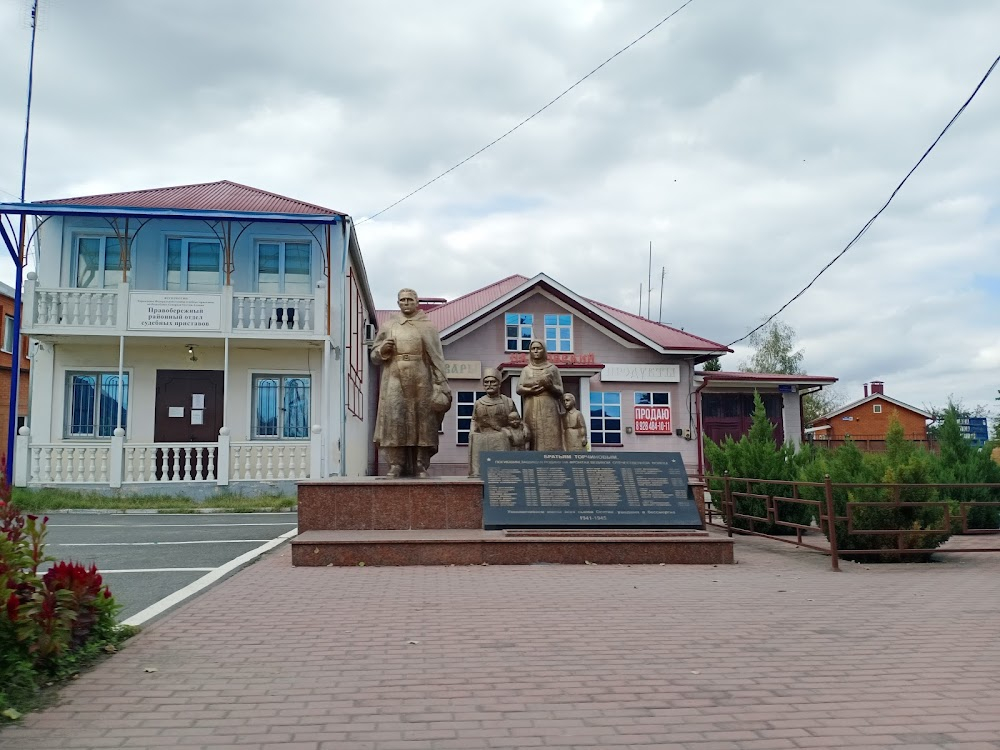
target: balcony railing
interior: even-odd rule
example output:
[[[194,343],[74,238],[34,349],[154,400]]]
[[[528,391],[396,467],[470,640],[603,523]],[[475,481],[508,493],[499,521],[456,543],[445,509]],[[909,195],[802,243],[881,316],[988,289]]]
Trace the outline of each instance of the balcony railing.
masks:
[[[23,330],[24,334],[65,333],[67,328],[82,333],[102,333],[116,335],[132,333],[153,334],[157,332],[184,333],[220,333],[258,337],[278,331],[309,337],[325,334],[326,305],[325,284],[320,282],[315,296],[297,295],[292,296],[234,292],[232,287],[224,287],[217,293],[195,293],[130,289],[128,282],[107,289],[53,288],[38,288],[37,279],[29,278],[25,285]]]
[[[179,483],[195,483],[227,485],[232,482],[291,481],[320,478],[321,473],[321,430],[313,427],[310,441],[292,442],[271,441],[232,442],[225,427],[217,443],[130,443],[120,435],[98,445],[67,442],[55,443],[32,443],[29,428],[22,427],[16,439],[15,458],[15,486],[71,485],[102,485],[116,488],[125,485],[152,483],[171,485]]]

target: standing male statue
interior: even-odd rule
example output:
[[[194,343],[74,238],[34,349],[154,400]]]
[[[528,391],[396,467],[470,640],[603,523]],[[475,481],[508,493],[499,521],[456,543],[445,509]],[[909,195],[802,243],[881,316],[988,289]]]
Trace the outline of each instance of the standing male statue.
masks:
[[[443,351],[438,333],[426,314],[418,306],[418,296],[413,289],[401,289],[397,297],[400,314],[394,316],[380,331],[374,342],[370,357],[372,364],[383,367],[375,428],[374,441],[383,451],[389,464],[388,477],[412,476],[426,478],[430,460],[438,451],[438,434],[444,415],[451,407],[452,397],[447,381]]]

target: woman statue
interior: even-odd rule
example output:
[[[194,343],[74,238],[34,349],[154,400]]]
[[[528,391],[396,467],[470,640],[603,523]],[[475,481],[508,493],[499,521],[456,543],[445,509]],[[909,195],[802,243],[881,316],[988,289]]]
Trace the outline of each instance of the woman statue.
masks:
[[[510,445],[510,450],[517,451],[530,450],[530,445],[531,435],[529,429],[523,423],[519,414],[515,410],[510,413],[508,419],[508,426],[504,431],[508,438]]]
[[[486,451],[507,451],[511,449],[507,430],[511,412],[515,412],[515,405],[510,397],[500,394],[500,375],[495,369],[489,368],[484,371],[482,382],[486,394],[476,401],[473,408],[470,436],[469,467],[469,477],[480,477],[480,453]]]
[[[451,407],[452,399],[446,376],[444,355],[437,330],[426,314],[419,309],[417,293],[411,289],[401,289],[397,298],[400,314],[394,316],[381,329],[373,344],[370,356],[371,363],[382,368],[379,399],[374,438],[389,463],[388,477],[413,476],[420,478],[427,477],[430,460],[438,451],[438,433],[445,413]]]
[[[532,438],[532,451],[564,451],[562,416],[564,411],[563,396],[563,385],[558,369],[547,361],[547,351],[543,342],[538,340],[532,340],[529,346],[529,364],[522,369],[517,392],[522,398],[524,421],[530,431]]]
[[[565,450],[570,451],[581,451],[586,449],[588,444],[586,423],[580,410],[576,408],[576,400],[573,394],[566,393],[563,398],[566,412],[564,418],[564,434]]]

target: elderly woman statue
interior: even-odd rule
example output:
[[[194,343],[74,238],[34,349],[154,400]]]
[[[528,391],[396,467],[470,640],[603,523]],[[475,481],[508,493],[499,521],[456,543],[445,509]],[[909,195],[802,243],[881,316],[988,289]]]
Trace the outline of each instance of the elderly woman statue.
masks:
[[[522,397],[523,419],[531,434],[532,449],[536,451],[564,451],[564,442],[562,416],[564,412],[563,393],[563,385],[558,369],[547,361],[547,351],[543,342],[534,339],[529,346],[529,364],[522,369],[517,389],[517,393]]]
[[[500,393],[500,375],[495,369],[489,368],[483,374],[482,383],[486,394],[478,399],[474,404],[470,434],[469,477],[480,477],[480,453],[487,451],[510,451],[511,447],[508,429],[511,413],[515,411],[515,405],[511,398]]]
[[[380,331],[373,344],[370,357],[372,364],[382,367],[378,409],[375,426],[374,440],[384,454],[389,465],[388,477],[408,476],[427,477],[430,460],[438,451],[438,434],[444,414],[451,406],[452,398],[447,382],[443,352],[438,332],[427,316],[418,306],[418,296],[413,289],[401,289],[397,297],[400,314],[394,316]]]

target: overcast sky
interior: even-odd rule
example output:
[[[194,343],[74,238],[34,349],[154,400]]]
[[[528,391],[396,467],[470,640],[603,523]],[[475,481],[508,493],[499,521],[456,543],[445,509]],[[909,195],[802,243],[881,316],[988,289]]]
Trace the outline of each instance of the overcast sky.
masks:
[[[651,317],[724,344],[741,337],[806,285],[875,213],[979,82],[999,52],[1000,2],[989,0],[697,0],[501,143],[357,230],[376,302],[391,308],[397,288],[412,285],[423,295],[452,298],[512,274],[546,274],[580,294],[638,313],[652,250]],[[349,213],[360,223],[495,139],[678,8],[684,0],[468,0],[332,2],[317,0],[43,0],[37,47],[26,199],[38,200],[229,179]],[[862,397],[862,382],[884,379],[888,395],[918,407],[943,405],[949,396],[996,411],[1000,372],[1000,71],[993,76],[871,230],[779,318],[796,329],[807,372],[838,377],[845,401]],[[0,200],[14,200],[19,190],[29,43],[28,0],[0,0]],[[748,351],[736,346],[722,368],[735,370]],[[14,277],[8,261],[0,278]]]

